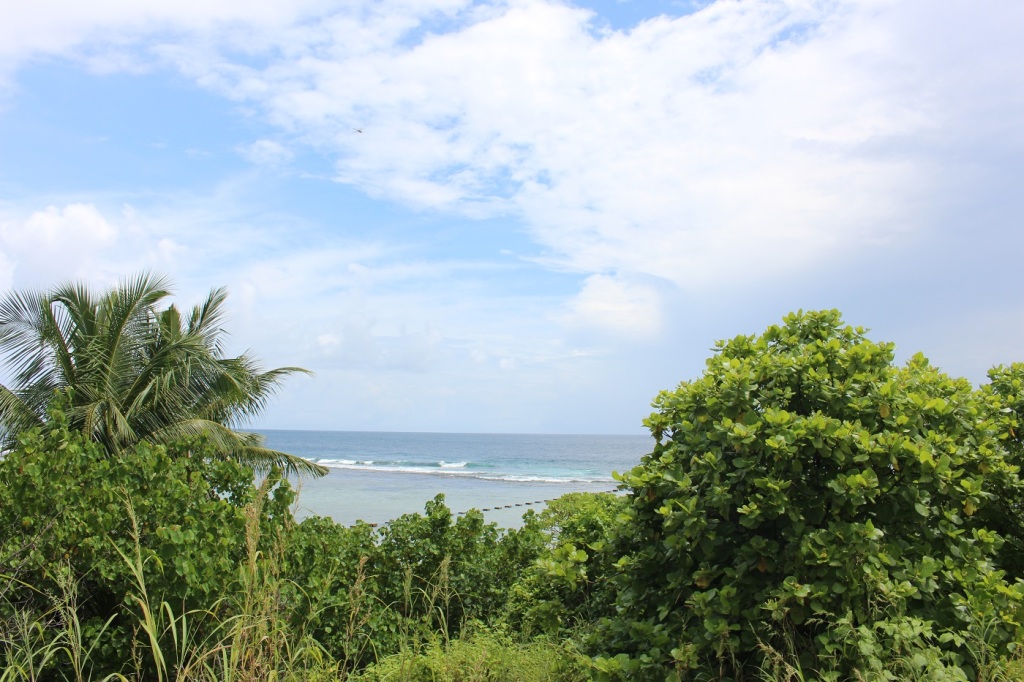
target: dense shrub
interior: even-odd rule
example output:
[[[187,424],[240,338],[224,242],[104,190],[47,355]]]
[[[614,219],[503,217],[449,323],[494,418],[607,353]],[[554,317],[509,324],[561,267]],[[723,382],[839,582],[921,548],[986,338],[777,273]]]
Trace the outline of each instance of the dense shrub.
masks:
[[[61,412],[55,409],[46,425],[22,433],[17,447],[0,459],[0,644],[6,641],[20,612],[41,625],[51,639],[64,631],[51,610],[71,584],[76,602],[57,619],[76,618],[82,629],[77,633],[91,646],[90,669],[98,675],[138,664],[146,676],[152,674],[151,645],[141,627],[147,617],[136,597],[145,596],[146,608],[187,618],[193,644],[216,632],[213,646],[269,646],[250,639],[264,631],[279,639],[290,629],[294,642],[275,642],[275,648],[301,647],[322,653],[322,668],[350,671],[440,636],[446,641],[457,638],[467,622],[497,624],[503,617],[508,591],[545,548],[545,536],[533,522],[520,529],[500,530],[474,510],[455,519],[440,495],[426,505],[426,514],[407,514],[378,530],[362,523],[348,528],[317,516],[296,524],[288,508],[295,498],[286,481],[272,475],[257,488],[251,469],[214,456],[200,439],[162,447],[143,442],[115,456],[68,426]],[[181,653],[183,644],[169,640],[157,646]]]
[[[980,397],[995,427],[995,433],[1004,447],[1009,461],[1019,469],[1024,466],[1024,363],[1015,363],[1008,366],[994,367],[988,374],[990,382],[981,388]],[[1005,541],[998,554],[998,564],[1014,579],[1024,579],[1024,496],[1013,480],[997,479],[996,484],[1000,486],[991,504],[986,505],[981,514],[985,526],[997,531]]]
[[[441,494],[426,504],[425,513],[405,514],[376,530],[365,524],[345,528],[325,518],[308,518],[291,530],[285,550],[286,575],[293,584],[296,624],[305,627],[344,668],[351,670],[396,653],[413,642],[423,642],[439,636],[446,640],[459,637],[466,623],[498,624],[505,616],[504,608],[510,588],[545,548],[545,537],[533,522],[519,529],[501,529],[485,522],[478,510],[454,517]]]
[[[510,625],[527,634],[536,633],[555,636],[567,636],[612,613],[614,604],[614,588],[610,581],[615,572],[613,555],[606,548],[607,540],[618,526],[627,501],[625,497],[607,493],[568,493],[550,502],[534,522],[547,539],[547,546],[533,565],[526,568],[508,596],[507,619]]]
[[[892,345],[873,343],[830,311],[792,315],[760,336],[721,342],[701,378],[659,395],[647,424],[656,438],[654,450],[621,479],[628,494],[571,494],[554,501],[539,515],[529,511],[521,529],[499,529],[476,511],[453,517],[442,496],[378,529],[362,524],[347,528],[316,516],[297,524],[289,511],[294,493],[275,473],[256,486],[252,470],[217,456],[200,438],[159,447],[144,442],[115,454],[88,440],[56,409],[45,424],[20,434],[16,448],[0,457],[0,665],[53,652],[49,672],[73,659],[74,640],[93,650],[72,675],[122,671],[146,680],[162,669],[169,680],[193,662],[202,679],[333,679],[361,671],[365,679],[569,679],[584,676],[584,659],[599,678],[642,679],[1015,679],[1021,667],[1021,605],[1024,600],[1024,495],[1018,473],[1024,458],[1024,365],[994,368],[982,389],[946,376],[918,355],[901,368],[892,365]],[[179,658],[164,666],[155,652],[161,649]],[[595,655],[581,660],[576,643]]]
[[[350,678],[351,682],[433,682],[437,680],[449,680],[455,682],[581,682],[588,679],[586,667],[578,654],[558,644],[542,640],[523,643],[512,638],[485,631],[471,634],[446,643],[440,638],[436,638],[415,650],[404,651],[385,658],[376,664]]]
[[[154,603],[168,602],[178,612],[211,607],[233,592],[247,551],[247,507],[259,510],[263,538],[270,543],[288,518],[293,495],[285,482],[267,481],[273,493],[259,505],[253,505],[258,495],[251,469],[210,455],[201,439],[168,447],[141,443],[115,457],[77,431],[69,431],[62,413],[55,409],[46,425],[21,433],[17,447],[0,458],[0,573],[20,582],[8,581],[4,604],[44,613],[53,595],[61,593],[61,573],[67,571],[77,587],[80,619],[86,635],[101,632],[102,624],[113,617],[94,658],[114,670],[132,647],[137,583],[124,557],[135,557],[137,542],[147,588]]]
[[[971,664],[962,637],[974,627],[984,630],[987,643],[997,648],[1016,638],[1022,587],[1007,582],[995,563],[1003,539],[986,524],[998,493],[1018,491],[1016,468],[1009,463],[1001,435],[1008,432],[968,381],[949,378],[917,355],[901,368],[893,366],[893,345],[869,341],[862,330],[845,325],[836,311],[793,314],[758,337],[741,336],[719,344],[702,377],[659,395],[647,423],[657,441],[654,451],[622,479],[631,491],[628,514],[615,547],[620,570],[615,616],[607,619],[595,645],[604,653],[596,661],[608,677],[687,677],[699,670],[718,678],[753,676],[766,651],[791,652],[797,666],[842,680],[857,673],[866,676],[914,650],[930,669],[962,676]]]
[[[381,598],[397,606],[399,611],[412,619],[427,619],[430,624],[454,638],[467,621],[494,622],[501,617],[508,592],[523,570],[534,562],[544,546],[544,539],[534,524],[528,523],[520,529],[500,529],[493,523],[485,523],[481,512],[474,510],[455,518],[445,504],[443,494],[426,504],[425,514],[407,514],[391,521],[381,529],[379,561],[371,568],[381,579]]]
[[[346,670],[357,668],[373,660],[380,646],[376,641],[398,632],[397,619],[376,596],[379,591],[377,578],[367,567],[376,562],[379,551],[375,529],[364,522],[347,528],[325,517],[310,517],[292,527],[283,550],[283,575],[287,580],[286,589],[291,605],[291,622],[294,629],[307,631]]]

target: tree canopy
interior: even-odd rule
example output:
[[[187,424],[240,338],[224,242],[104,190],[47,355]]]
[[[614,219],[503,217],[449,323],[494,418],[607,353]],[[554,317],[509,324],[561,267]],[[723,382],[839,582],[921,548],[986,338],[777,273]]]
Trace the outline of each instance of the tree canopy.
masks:
[[[20,431],[43,424],[56,396],[63,393],[70,427],[84,433],[115,455],[144,440],[163,445],[194,436],[205,436],[215,456],[230,458],[263,471],[278,465],[290,473],[324,474],[327,470],[302,458],[263,447],[261,435],[237,430],[242,424],[260,414],[287,376],[308,371],[298,367],[285,367],[264,371],[248,352],[236,357],[225,357],[222,325],[226,290],[214,288],[203,302],[184,315],[175,305],[161,306],[171,294],[168,280],[145,272],[97,295],[82,282],[68,282],[46,292],[30,291],[12,292],[0,301],[0,355],[11,379],[8,386],[0,385],[0,430],[7,448]]]
[[[632,500],[615,546],[619,570],[616,613],[599,633],[603,669],[612,674],[664,676],[667,671],[717,670],[727,677],[753,672],[767,650],[799,652],[799,663],[831,680],[884,670],[913,643],[931,647],[924,658],[907,657],[906,665],[926,664],[955,671],[966,667],[963,632],[985,630],[988,643],[1013,646],[1019,627],[1024,584],[1006,579],[1020,575],[1017,553],[999,553],[1005,539],[1020,538],[1020,528],[1004,521],[998,530],[991,520],[1020,508],[1017,452],[1007,447],[1014,393],[1019,407],[1020,368],[994,372],[995,387],[976,391],[967,380],[949,378],[917,354],[903,368],[893,365],[893,344],[869,341],[864,330],[844,324],[837,310],[792,314],[760,336],[740,336],[719,344],[702,377],[660,394],[646,423],[658,441],[652,453],[623,478]]]

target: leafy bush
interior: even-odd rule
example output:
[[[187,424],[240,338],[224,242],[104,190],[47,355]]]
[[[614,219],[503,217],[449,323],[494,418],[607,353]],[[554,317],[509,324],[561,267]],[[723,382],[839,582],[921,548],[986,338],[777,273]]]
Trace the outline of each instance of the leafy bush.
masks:
[[[143,442],[115,456],[68,425],[61,410],[53,410],[46,424],[21,433],[17,447],[0,459],[0,577],[0,642],[8,640],[8,628],[20,622],[42,639],[23,651],[60,651],[70,637],[60,621],[76,621],[75,637],[91,648],[90,661],[98,675],[135,666],[147,676],[162,669],[162,649],[199,660],[217,653],[201,651],[206,636],[222,658],[216,670],[228,670],[313,650],[323,657],[319,669],[355,670],[384,657],[438,638],[454,642],[467,622],[498,623],[510,588],[544,548],[544,537],[534,523],[517,530],[500,530],[474,511],[455,519],[440,496],[427,504],[426,514],[406,514],[378,531],[365,524],[346,528],[321,517],[295,523],[288,508],[295,497],[287,483],[274,474],[256,488],[252,470],[216,456],[201,439],[162,447]],[[70,588],[74,590],[74,607],[54,611]],[[177,641],[187,627],[191,644]],[[0,670],[5,655],[0,645]]]
[[[533,563],[543,547],[543,538],[534,525],[528,523],[521,529],[500,529],[493,523],[485,523],[481,512],[473,510],[454,519],[444,502],[444,495],[439,495],[426,504],[425,514],[407,514],[391,521],[381,529],[379,559],[371,568],[381,582],[381,599],[394,606],[409,619],[418,619],[454,638],[467,621],[495,622],[502,616],[507,593],[524,569]]]
[[[527,634],[539,633],[563,636],[611,614],[614,603],[614,590],[610,580],[614,573],[613,556],[606,549],[606,542],[620,522],[619,516],[625,510],[626,498],[608,493],[580,493],[566,494],[550,502],[537,518],[536,525],[547,538],[548,549],[540,554],[536,562],[525,570],[508,595],[508,623]]]
[[[1008,366],[994,367],[988,374],[991,383],[982,386],[980,393],[985,408],[995,426],[995,433],[1006,450],[1008,459],[1016,468],[1024,467],[1024,363],[1015,363]],[[1021,489],[1014,480],[999,479],[995,482],[1000,486],[994,499],[980,512],[986,527],[996,530],[1005,541],[999,552],[998,563],[1013,579],[1024,579],[1024,500]]]
[[[95,657],[115,671],[134,644],[133,613],[137,580],[124,558],[138,555],[151,598],[156,605],[166,601],[179,613],[216,606],[234,590],[247,554],[247,509],[258,497],[251,469],[209,453],[202,439],[166,447],[143,442],[115,457],[77,431],[70,431],[62,413],[55,409],[46,425],[21,433],[17,447],[0,459],[0,573],[17,579],[4,602],[37,613],[48,612],[51,595],[60,594],[62,582],[69,578],[77,585],[79,618],[86,637],[104,633]],[[271,478],[265,485],[274,492],[260,506],[259,522],[265,542],[272,542],[289,518],[293,495],[286,482]],[[127,505],[131,504],[138,525],[134,530]],[[101,627],[113,617],[111,627]]]
[[[1003,539],[985,523],[997,493],[1019,490],[1015,468],[1009,462],[991,406],[966,381],[948,378],[918,354],[900,369],[892,365],[893,345],[869,341],[861,328],[846,326],[836,310],[793,314],[758,337],[741,336],[719,344],[702,377],[656,397],[656,410],[645,422],[657,440],[654,451],[622,479],[631,490],[628,514],[615,546],[619,569],[616,615],[606,620],[595,645],[604,654],[595,660],[606,676],[685,676],[698,669],[724,678],[753,673],[764,649],[794,652],[801,667],[840,679],[879,668],[880,660],[906,650],[906,640],[928,643],[947,666],[969,668],[964,632],[983,626],[986,642],[998,649],[1017,638],[1022,587],[1008,582],[994,564]]]
[[[367,567],[377,561],[379,552],[374,528],[364,523],[349,527],[342,526],[327,518],[311,516],[292,528],[284,548],[284,574],[290,586],[287,591],[292,608],[292,623],[295,630],[307,630],[345,670],[356,669],[375,659],[382,640],[388,641],[399,632],[398,619],[377,596],[380,591],[377,578]]]
[[[440,495],[426,504],[425,514],[406,514],[376,530],[365,524],[343,527],[326,518],[310,517],[290,530],[285,548],[285,574],[294,585],[290,592],[296,626],[305,627],[346,670],[353,670],[438,636],[447,641],[457,638],[467,622],[496,623],[503,619],[507,593],[526,567],[532,564],[545,545],[543,537],[534,524],[520,529],[498,529],[495,524],[487,524],[476,510],[455,518]]]
[[[353,682],[432,682],[441,680],[455,682],[575,682],[587,679],[586,668],[580,663],[578,655],[556,644],[544,641],[536,641],[525,644],[519,643],[508,637],[485,631],[468,635],[445,644],[438,638],[434,638],[417,651],[404,651],[386,658],[362,672],[349,678]]]

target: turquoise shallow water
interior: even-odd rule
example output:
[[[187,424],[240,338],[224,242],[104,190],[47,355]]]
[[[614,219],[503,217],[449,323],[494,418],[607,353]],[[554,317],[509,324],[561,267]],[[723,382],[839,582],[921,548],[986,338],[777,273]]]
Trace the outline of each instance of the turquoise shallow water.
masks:
[[[297,454],[322,463],[331,470],[324,478],[299,480],[299,515],[324,515],[346,525],[359,520],[381,524],[404,513],[421,512],[426,502],[442,492],[454,514],[473,508],[484,510],[485,518],[502,526],[516,526],[527,509],[542,509],[543,502],[573,491],[608,491],[617,488],[611,471],[626,471],[639,463],[640,457],[650,451],[654,441],[643,436],[488,434],[459,434],[261,430],[269,447]]]

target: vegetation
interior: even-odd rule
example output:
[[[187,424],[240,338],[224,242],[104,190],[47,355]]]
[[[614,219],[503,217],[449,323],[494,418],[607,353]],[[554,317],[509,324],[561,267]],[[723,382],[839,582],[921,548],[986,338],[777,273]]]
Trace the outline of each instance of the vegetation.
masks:
[[[1024,365],[995,368],[981,389],[944,375],[919,355],[897,368],[890,344],[874,343],[831,311],[793,314],[761,335],[721,342],[702,377],[659,395],[647,423],[656,437],[656,448],[622,478],[624,494],[567,494],[516,529],[499,529],[475,512],[454,518],[440,497],[382,527],[340,526],[325,518],[293,519],[293,491],[277,467],[257,480],[247,462],[225,457],[216,436],[185,432],[172,439],[105,440],[82,426],[83,404],[70,391],[47,401],[47,413],[10,437],[10,450],[0,461],[0,680],[645,680],[1024,680],[1021,447]]]
[[[23,430],[43,424],[57,395],[67,396],[66,416],[71,428],[81,431],[117,456],[141,441],[163,444],[202,435],[215,455],[239,460],[263,472],[276,465],[287,471],[323,475],[326,470],[302,458],[264,448],[259,435],[237,431],[232,427],[259,414],[286,376],[307,370],[290,366],[262,372],[248,353],[234,358],[224,357],[221,323],[226,292],[217,288],[185,317],[174,305],[158,308],[170,294],[166,280],[145,273],[98,296],[81,283],[67,283],[47,292],[13,292],[0,301],[0,352],[13,379],[12,386],[0,386],[0,430],[3,446],[10,447]]]
[[[209,446],[201,440],[168,448],[143,442],[112,459],[101,446],[68,427],[68,419],[55,408],[45,425],[22,433],[17,447],[0,461],[0,527],[5,528],[0,546],[0,571],[11,577],[4,598],[23,613],[43,614],[51,609],[53,598],[73,586],[77,607],[75,615],[84,635],[90,635],[93,663],[101,670],[117,670],[120,657],[137,643],[132,611],[142,583],[154,604],[168,603],[179,613],[227,612],[226,599],[238,588],[238,566],[246,562],[247,538],[262,538],[253,549],[264,553],[276,530],[289,517],[290,489],[272,477],[257,491],[250,468],[209,456]],[[257,509],[258,536],[250,526],[252,509]],[[202,618],[195,618],[195,626],[202,632]]]
[[[1024,585],[1009,581],[997,559],[1004,537],[991,528],[989,509],[1020,509],[1017,459],[1003,444],[1008,424],[995,418],[1003,401],[987,402],[964,380],[950,379],[916,355],[902,369],[892,366],[892,345],[869,342],[863,330],[845,326],[836,311],[791,315],[759,337],[742,336],[720,344],[701,379],[660,395],[648,423],[658,442],[653,452],[622,480],[633,490],[625,533],[618,536],[617,616],[602,628],[606,650],[619,652],[601,662],[609,671],[714,670],[738,678],[761,665],[764,648],[795,651],[799,665],[831,680],[880,673],[894,656],[914,653],[930,673],[977,675],[964,642],[967,632],[982,632],[998,656],[1008,654],[1017,641]]]

